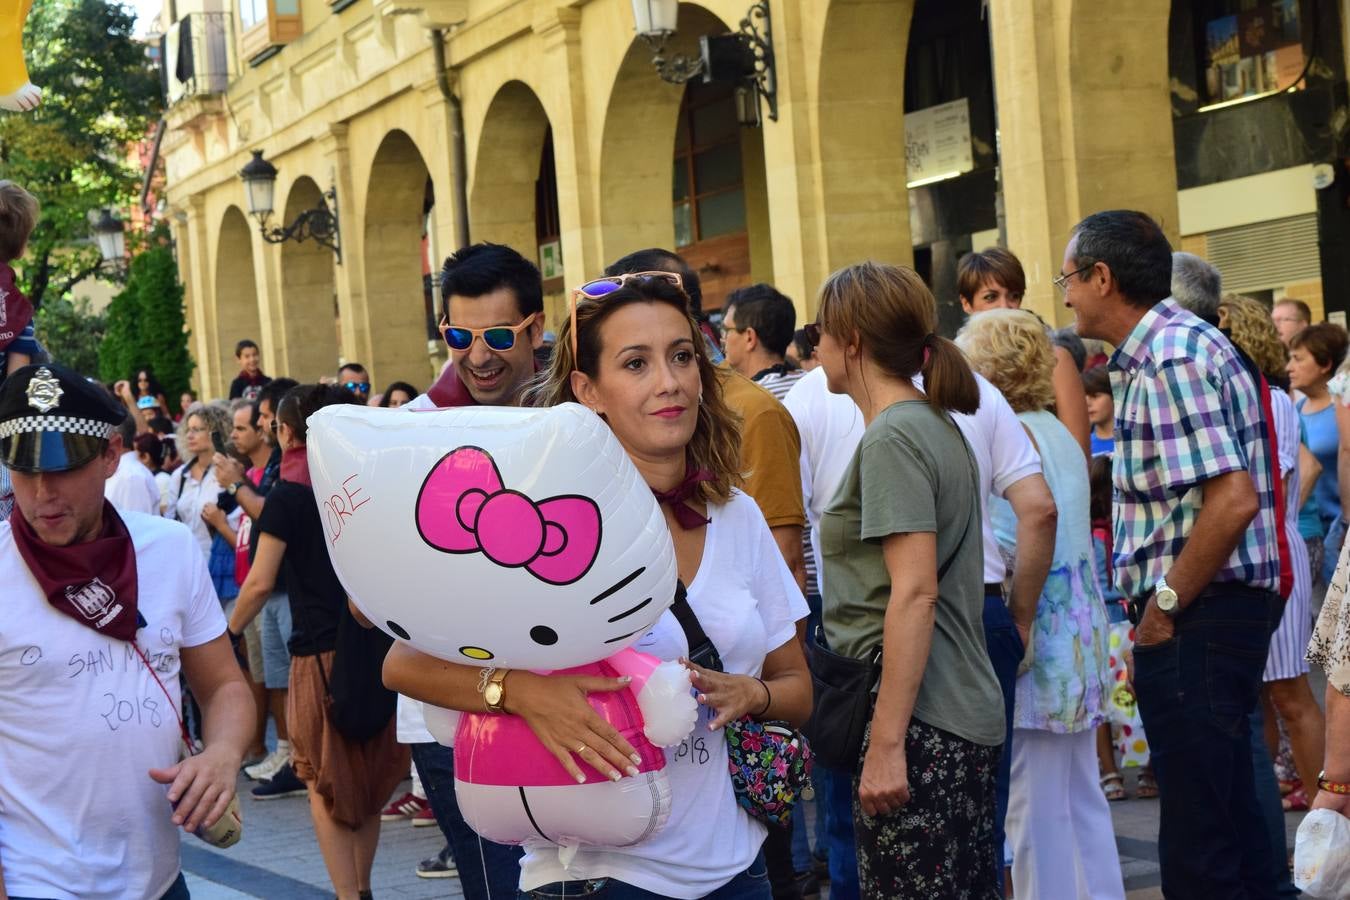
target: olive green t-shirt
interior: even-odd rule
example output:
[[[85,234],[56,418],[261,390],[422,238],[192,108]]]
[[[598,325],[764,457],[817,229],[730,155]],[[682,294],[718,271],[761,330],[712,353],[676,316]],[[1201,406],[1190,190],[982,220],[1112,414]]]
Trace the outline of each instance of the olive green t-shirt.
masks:
[[[950,417],[921,400],[899,402],[885,409],[868,427],[835,495],[819,523],[824,575],[824,629],[832,651],[863,659],[882,643],[885,614],[892,585],[883,559],[882,540],[892,534],[936,532],[938,569],[952,560],[941,580],[931,647],[914,708],[915,718],[977,744],[1001,744],[1005,734],[1003,697],[987,653],[982,621],[984,601],[981,516],[974,456]],[[904,647],[886,647],[887,659],[906,652]]]

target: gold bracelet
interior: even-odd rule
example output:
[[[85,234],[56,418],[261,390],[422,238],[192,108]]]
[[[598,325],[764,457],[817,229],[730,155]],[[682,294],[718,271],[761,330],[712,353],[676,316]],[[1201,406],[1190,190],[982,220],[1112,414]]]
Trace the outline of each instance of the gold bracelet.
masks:
[[[1325,778],[1325,772],[1319,774],[1317,785],[1319,790],[1325,791],[1340,795],[1350,795],[1350,782],[1341,782],[1331,781]]]

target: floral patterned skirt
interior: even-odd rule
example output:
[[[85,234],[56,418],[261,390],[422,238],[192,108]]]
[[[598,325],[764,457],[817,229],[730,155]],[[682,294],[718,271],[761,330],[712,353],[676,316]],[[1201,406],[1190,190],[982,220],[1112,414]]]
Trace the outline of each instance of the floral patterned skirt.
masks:
[[[928,898],[944,900],[1000,900],[999,873],[994,846],[995,780],[1002,747],[976,744],[912,718],[907,732],[905,753],[911,800],[901,811],[875,818],[864,814],[857,799],[859,776],[854,779],[854,817],[861,895],[870,898]],[[864,756],[870,741],[870,725],[864,743]]]

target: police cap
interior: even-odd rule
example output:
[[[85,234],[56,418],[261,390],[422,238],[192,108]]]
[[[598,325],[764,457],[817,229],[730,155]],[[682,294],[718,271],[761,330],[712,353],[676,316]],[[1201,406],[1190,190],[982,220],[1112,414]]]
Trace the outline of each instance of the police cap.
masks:
[[[27,473],[64,471],[81,467],[102,453],[110,438],[128,413],[105,389],[66,367],[51,363],[24,367],[9,375],[0,386],[0,463],[13,470]]]

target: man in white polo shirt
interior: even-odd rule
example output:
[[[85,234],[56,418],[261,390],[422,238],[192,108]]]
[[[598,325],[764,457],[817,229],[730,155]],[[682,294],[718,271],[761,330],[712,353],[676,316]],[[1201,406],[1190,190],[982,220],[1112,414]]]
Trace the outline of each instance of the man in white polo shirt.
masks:
[[[128,412],[118,426],[118,433],[121,437],[122,452],[118,459],[117,469],[105,482],[104,495],[119,513],[138,512],[159,516],[160,492],[153,474],[139,460],[133,445],[136,433],[136,420]]]
[[[178,829],[204,834],[220,824],[234,798],[235,779],[253,721],[252,701],[225,634],[225,623],[201,554],[186,527],[158,516],[118,512],[104,498],[104,483],[117,467],[122,441],[116,430],[126,411],[100,388],[62,366],[28,366],[10,375],[0,390],[0,460],[11,473],[17,508],[0,529],[0,699],[0,871],[10,899],[92,900],[182,898],[188,894],[180,869]],[[203,750],[182,759],[180,671],[203,710]],[[223,830],[238,835],[238,814],[230,811]]]

